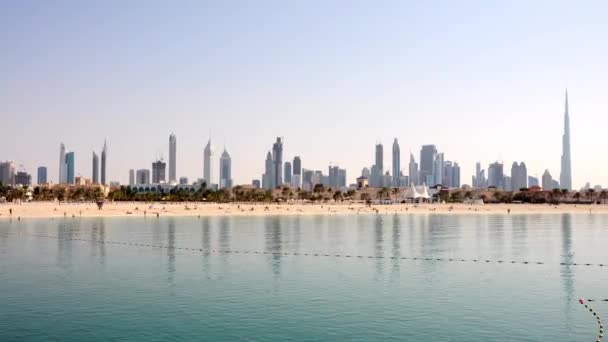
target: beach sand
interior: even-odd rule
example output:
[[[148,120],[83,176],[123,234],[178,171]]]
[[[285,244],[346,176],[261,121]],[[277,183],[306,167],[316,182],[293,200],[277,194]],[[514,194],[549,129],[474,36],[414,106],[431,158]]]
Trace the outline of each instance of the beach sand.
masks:
[[[69,217],[101,217],[186,216],[218,216],[227,215],[244,216],[267,215],[305,215],[380,214],[510,214],[519,214],[552,213],[579,213],[608,214],[608,205],[565,205],[531,204],[485,204],[481,205],[459,204],[411,204],[373,205],[369,207],[362,203],[318,204],[309,204],[295,203],[291,204],[249,203],[196,203],[192,202],[170,203],[125,202],[105,203],[102,210],[98,210],[96,203],[67,203],[45,202],[21,203],[23,204],[6,203],[0,204],[0,219],[7,218],[44,218]]]

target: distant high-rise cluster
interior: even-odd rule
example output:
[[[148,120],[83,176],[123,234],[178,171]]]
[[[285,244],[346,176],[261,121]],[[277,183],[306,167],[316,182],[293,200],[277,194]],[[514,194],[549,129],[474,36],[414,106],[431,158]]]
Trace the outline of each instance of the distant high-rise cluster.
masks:
[[[378,187],[440,186],[450,188],[461,188],[460,164],[450,159],[433,144],[421,145],[418,162],[410,150],[406,173],[402,168],[400,143],[396,137],[393,141],[390,167],[384,164],[384,145],[378,141],[374,147],[373,164],[363,168],[355,184],[348,184],[347,171],[330,161],[326,175],[319,169],[303,168],[300,156],[296,156],[291,160],[286,157],[284,150],[284,139],[278,136],[267,153],[262,178],[251,181],[253,185],[269,189],[285,186],[289,186],[312,192],[318,185],[340,189],[344,189],[361,184]],[[475,172],[471,179],[470,188],[494,188],[510,191],[542,186],[545,190],[560,189],[572,190],[571,140],[568,93],[566,89],[564,111],[564,125],[562,139],[561,169],[558,179],[554,179],[547,168],[539,178],[539,173],[532,173],[523,161],[516,161],[511,164],[495,161],[483,169],[480,162],[476,163]],[[172,132],[169,137],[167,164],[159,155],[154,161],[151,168],[137,169],[129,169],[129,185],[152,185],[144,188],[157,189],[168,189],[173,186],[188,186],[188,177],[177,177],[177,136]],[[107,185],[107,143],[104,139],[103,149],[92,152],[90,181],[76,174],[76,152],[67,150],[64,143],[60,143],[58,183],[80,185],[89,183]],[[232,159],[225,147],[219,158],[219,163],[214,158],[214,149],[210,137],[203,151],[203,175],[193,183],[213,189],[233,187]],[[0,182],[7,184],[31,183],[31,175],[21,168],[17,171],[13,161],[0,162]],[[53,183],[48,178],[46,167],[38,167],[37,184]],[[215,175],[219,168],[219,176]]]
[[[426,145],[422,146],[420,154],[420,168],[411,152],[408,168],[408,175],[404,175],[401,169],[401,162],[400,147],[397,139],[395,137],[392,148],[392,174],[387,171],[384,173],[383,160],[383,145],[380,143],[375,146],[375,164],[371,166],[371,169],[363,168],[360,179],[367,179],[370,187],[406,187],[412,185],[439,185],[447,187],[460,187],[460,165],[456,162],[445,160],[444,153],[439,153],[434,145]]]
[[[476,168],[476,172],[472,179],[472,187],[477,188],[494,187],[508,191],[518,191],[525,188],[540,186],[545,190],[561,189],[572,190],[572,175],[571,164],[570,141],[570,126],[569,115],[568,94],[566,90],[565,98],[564,131],[562,141],[561,171],[559,181],[553,178],[549,170],[545,170],[542,175],[540,183],[538,177],[529,176],[527,167],[524,162],[513,162],[510,176],[505,175],[503,171],[503,164],[498,162],[489,164],[487,178],[478,161]]]
[[[445,153],[439,153],[435,145],[422,145],[420,153],[420,169],[416,170],[417,165],[413,156],[410,156],[410,182],[415,185],[426,185],[430,186],[441,185],[447,187],[460,187],[460,167],[457,161],[445,160]]]
[[[292,161],[283,161],[284,154],[282,138],[277,137],[271,151],[267,151],[264,167],[264,172],[261,178],[261,185],[259,180],[253,180],[252,183],[256,187],[259,183],[263,189],[273,189],[282,186],[290,186],[294,188],[300,188],[305,191],[313,191],[317,185],[339,189],[346,189],[347,185],[347,181],[346,170],[334,165],[328,166],[328,175],[319,170],[310,170],[302,168],[302,162],[300,156],[295,156]]]

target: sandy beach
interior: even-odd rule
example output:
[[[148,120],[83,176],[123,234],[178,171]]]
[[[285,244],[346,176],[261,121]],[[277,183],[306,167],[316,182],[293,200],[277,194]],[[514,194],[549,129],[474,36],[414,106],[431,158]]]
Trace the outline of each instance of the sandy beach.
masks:
[[[510,214],[528,214],[551,213],[608,214],[608,205],[561,205],[557,206],[545,204],[485,204],[481,205],[459,204],[407,204],[377,205],[367,206],[361,203],[319,204],[311,204],[225,203],[164,203],[124,202],[106,203],[102,210],[98,209],[95,203],[67,203],[45,202],[33,202],[20,204],[8,203],[0,204],[0,218],[44,218],[69,217],[100,217],[187,216],[212,216],[231,215],[242,216],[265,215],[334,215],[381,214]]]

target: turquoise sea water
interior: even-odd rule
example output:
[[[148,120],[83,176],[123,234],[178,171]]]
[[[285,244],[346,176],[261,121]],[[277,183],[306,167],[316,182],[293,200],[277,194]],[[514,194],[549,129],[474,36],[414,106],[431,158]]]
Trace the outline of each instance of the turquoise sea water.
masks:
[[[598,327],[592,315],[576,302],[579,297],[608,299],[608,266],[598,266],[608,263],[608,215],[478,215],[420,215],[170,218],[42,219],[0,220],[0,341],[452,341],[596,341]],[[599,315],[608,315],[608,302],[592,303]]]

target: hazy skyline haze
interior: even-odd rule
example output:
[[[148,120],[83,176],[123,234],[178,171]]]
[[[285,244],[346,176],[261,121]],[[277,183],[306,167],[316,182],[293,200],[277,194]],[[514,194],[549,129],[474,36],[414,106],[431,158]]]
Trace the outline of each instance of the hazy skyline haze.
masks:
[[[506,171],[513,161],[525,161],[530,176],[540,177],[545,169],[559,177],[566,86],[569,94],[573,188],[578,189],[587,181],[608,186],[608,160],[603,155],[603,128],[608,126],[608,45],[604,43],[608,30],[608,3],[599,1],[417,2],[395,1],[365,2],[339,1],[283,2],[128,1],[83,2],[79,1],[8,1],[0,3],[0,115],[4,128],[0,144],[0,160],[14,160],[35,177],[37,166],[48,167],[48,179],[57,182],[59,144],[76,153],[76,175],[91,176],[91,151],[99,151],[107,138],[107,180],[128,183],[129,169],[149,168],[160,152],[168,159],[170,132],[177,136],[177,178],[186,176],[192,181],[203,177],[203,150],[210,136],[216,149],[225,145],[232,158],[232,174],[235,184],[249,183],[264,173],[264,160],[277,136],[284,137],[283,161],[301,156],[303,168],[326,171],[330,162],[347,169],[348,183],[353,183],[363,167],[374,164],[374,144],[380,140],[387,152],[395,137],[399,140],[402,162],[411,150],[418,163],[421,144],[434,144],[446,159],[461,164],[461,184],[470,184],[477,160],[485,170],[495,160],[504,161]],[[390,154],[384,153],[384,170],[391,170]],[[407,175],[407,165],[400,165]]]

